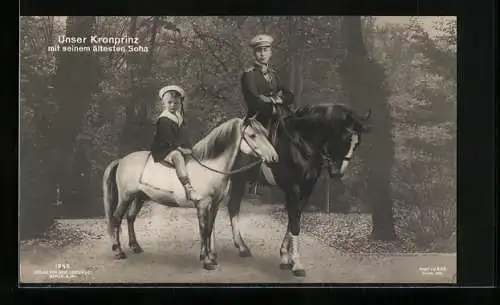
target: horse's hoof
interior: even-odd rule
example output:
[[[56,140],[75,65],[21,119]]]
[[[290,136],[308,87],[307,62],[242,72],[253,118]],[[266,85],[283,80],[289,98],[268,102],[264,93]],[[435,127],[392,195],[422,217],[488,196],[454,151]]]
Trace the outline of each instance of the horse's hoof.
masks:
[[[134,246],[136,247],[132,247],[133,252],[138,254],[144,252],[144,250],[139,246]]]
[[[119,252],[115,254],[115,257],[118,259],[125,259],[126,257],[125,253],[123,252]]]
[[[279,267],[281,268],[279,269],[286,270],[290,270],[292,267],[292,265],[288,263],[280,263]]]
[[[207,270],[215,270],[217,265],[212,262],[208,263],[204,263],[203,265],[203,268]]]
[[[292,274],[297,277],[305,277],[306,275],[306,274],[305,270],[301,269],[297,270],[292,270]]]
[[[240,257],[252,257],[252,255],[250,251],[251,250],[246,249],[248,250],[241,251],[239,254]]]

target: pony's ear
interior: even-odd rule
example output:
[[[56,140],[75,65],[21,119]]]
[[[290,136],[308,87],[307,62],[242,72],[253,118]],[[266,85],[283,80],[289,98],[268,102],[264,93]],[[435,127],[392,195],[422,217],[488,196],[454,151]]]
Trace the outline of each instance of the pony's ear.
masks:
[[[245,116],[243,120],[244,125],[245,124],[247,124],[251,121],[256,119],[257,115],[257,113],[251,116],[247,115],[249,114],[245,115]]]

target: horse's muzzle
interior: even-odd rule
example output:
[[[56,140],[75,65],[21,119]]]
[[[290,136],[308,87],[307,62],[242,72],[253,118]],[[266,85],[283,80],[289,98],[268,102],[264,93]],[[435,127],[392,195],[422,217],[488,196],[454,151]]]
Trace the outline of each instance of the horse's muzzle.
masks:
[[[278,157],[277,153],[275,156],[273,153],[273,155],[267,158],[262,158],[262,161],[267,164],[274,163],[278,162]]]

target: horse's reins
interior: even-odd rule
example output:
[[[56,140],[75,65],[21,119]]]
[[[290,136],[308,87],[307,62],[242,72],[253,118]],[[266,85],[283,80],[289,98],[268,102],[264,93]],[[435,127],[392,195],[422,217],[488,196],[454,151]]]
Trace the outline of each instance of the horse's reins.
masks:
[[[197,158],[192,154],[191,153],[191,158],[201,165],[203,167],[214,172],[225,175],[231,175],[242,172],[246,171],[259,164],[263,162],[262,158],[259,160],[252,163],[248,165],[246,165],[236,170],[227,172],[217,170],[208,166],[204,164]],[[244,140],[253,152],[259,156],[260,156],[257,152],[255,148],[249,143],[245,136],[244,131],[247,126],[244,126],[241,131],[241,137],[238,146],[242,143],[240,142]]]

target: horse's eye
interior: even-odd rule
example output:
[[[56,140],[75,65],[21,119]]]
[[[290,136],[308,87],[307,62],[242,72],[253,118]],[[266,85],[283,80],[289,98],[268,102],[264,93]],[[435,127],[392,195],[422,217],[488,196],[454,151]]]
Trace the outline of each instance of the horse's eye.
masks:
[[[256,137],[257,136],[253,133],[249,133],[248,135],[251,139],[255,139]]]

